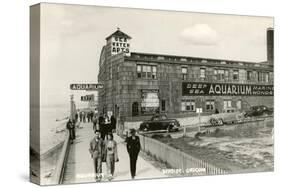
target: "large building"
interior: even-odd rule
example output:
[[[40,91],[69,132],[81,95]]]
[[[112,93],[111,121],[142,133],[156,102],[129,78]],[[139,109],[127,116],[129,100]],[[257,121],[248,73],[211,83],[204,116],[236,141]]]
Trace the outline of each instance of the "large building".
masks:
[[[99,110],[105,113],[109,112],[119,116],[130,118],[137,116],[149,115],[160,112],[164,112],[171,115],[190,115],[196,113],[196,108],[201,108],[204,113],[208,114],[216,111],[223,112],[225,109],[234,108],[241,111],[245,110],[254,105],[265,105],[273,108],[273,29],[267,30],[268,61],[264,62],[249,62],[181,56],[132,52],[130,50],[130,45],[131,37],[118,29],[118,30],[106,38],[106,44],[103,48],[100,56],[98,81],[105,86],[99,92]]]

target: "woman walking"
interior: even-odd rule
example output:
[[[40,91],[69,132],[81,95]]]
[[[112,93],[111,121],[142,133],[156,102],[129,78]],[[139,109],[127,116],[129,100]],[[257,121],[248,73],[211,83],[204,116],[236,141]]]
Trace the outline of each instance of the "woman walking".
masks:
[[[108,179],[110,182],[113,178],[113,177],[115,169],[115,162],[117,162],[119,161],[118,157],[117,148],[117,142],[113,139],[113,135],[111,132],[109,135],[108,133],[108,138],[105,142],[105,153],[107,169]]]

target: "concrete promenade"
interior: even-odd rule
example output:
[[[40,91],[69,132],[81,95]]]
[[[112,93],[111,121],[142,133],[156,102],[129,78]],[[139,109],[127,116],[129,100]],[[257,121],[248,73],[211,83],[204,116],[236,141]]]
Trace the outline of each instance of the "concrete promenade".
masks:
[[[94,132],[92,128],[92,123],[82,123],[79,125],[83,128],[76,128],[76,138],[75,142],[71,145],[68,159],[67,164],[65,170],[63,182],[65,184],[74,183],[93,182],[95,181],[94,176],[93,162],[89,152],[89,144],[94,135]],[[114,137],[118,144],[118,150],[119,162],[115,163],[115,172],[113,181],[129,180],[131,179],[130,170],[129,158],[126,147],[126,143],[120,137],[115,134]],[[137,170],[135,179],[145,179],[166,177],[162,172],[154,167],[150,163],[139,156],[137,163]],[[102,181],[108,181],[106,177],[106,165],[104,162],[102,166],[102,171],[105,175]]]

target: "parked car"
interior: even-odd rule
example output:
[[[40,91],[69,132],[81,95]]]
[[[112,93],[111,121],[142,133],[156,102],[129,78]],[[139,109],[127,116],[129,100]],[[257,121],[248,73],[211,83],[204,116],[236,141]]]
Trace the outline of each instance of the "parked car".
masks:
[[[273,113],[273,108],[268,108],[268,107],[264,105],[259,105],[261,106],[253,106],[249,108],[251,109],[245,112],[245,117],[263,116],[264,115],[272,115]]]
[[[180,126],[179,122],[175,119],[169,119],[166,114],[156,114],[158,115],[154,115],[150,120],[142,122],[140,125],[139,130],[144,132],[151,131],[158,131],[165,130],[168,132],[178,131]]]

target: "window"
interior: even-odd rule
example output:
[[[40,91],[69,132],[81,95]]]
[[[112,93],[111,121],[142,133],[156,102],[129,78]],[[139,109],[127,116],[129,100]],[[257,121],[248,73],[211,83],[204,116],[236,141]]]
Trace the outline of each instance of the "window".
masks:
[[[200,79],[205,80],[206,75],[205,74],[205,68],[200,68]]]
[[[220,80],[224,80],[224,70],[218,70],[217,79],[217,80],[222,81]]]
[[[181,105],[181,110],[184,111],[195,111],[195,101],[193,100],[182,100]]]
[[[259,72],[258,75],[258,80],[259,82],[268,83],[269,81],[269,73],[265,72]]]
[[[187,68],[186,67],[182,67],[182,80],[187,80]]]
[[[217,70],[215,68],[214,73],[214,80],[217,80]]]
[[[207,100],[206,103],[206,110],[214,110],[215,108],[215,101],[213,100]]]
[[[225,70],[224,74],[225,72],[225,80],[228,81],[229,81],[229,70]]]
[[[152,78],[151,67],[152,66],[146,66],[147,78]]]
[[[224,100],[224,109],[232,107],[232,104],[231,100]]]
[[[238,70],[234,70],[233,73],[233,80],[239,80],[239,71]]]
[[[146,65],[137,65],[137,77],[140,78],[155,79],[156,79],[157,70],[156,66]]]
[[[241,100],[238,100],[236,103],[237,110],[238,108],[240,110],[242,106],[241,104]]]
[[[141,65],[137,65],[137,77],[140,78],[141,78],[141,75],[142,69]]]
[[[247,81],[252,81],[253,79],[253,72],[251,71],[247,71]]]
[[[156,66],[152,66],[152,79],[156,79],[157,78],[156,73],[157,75],[157,70]]]

